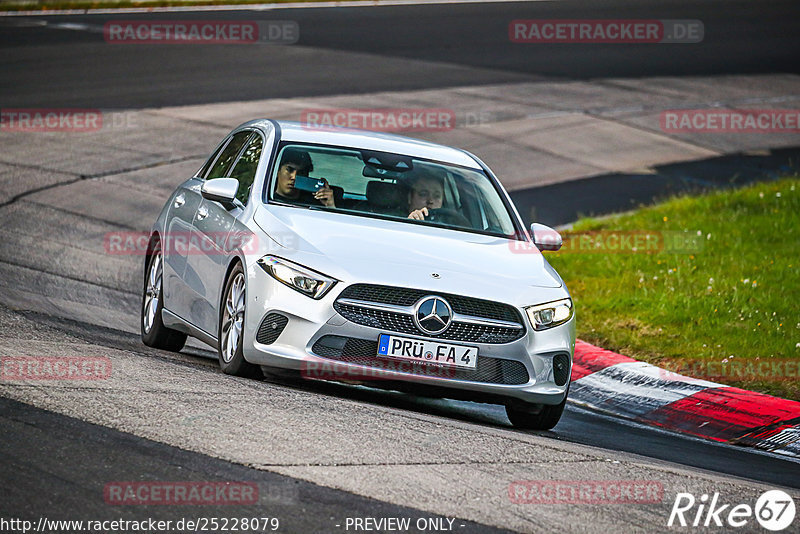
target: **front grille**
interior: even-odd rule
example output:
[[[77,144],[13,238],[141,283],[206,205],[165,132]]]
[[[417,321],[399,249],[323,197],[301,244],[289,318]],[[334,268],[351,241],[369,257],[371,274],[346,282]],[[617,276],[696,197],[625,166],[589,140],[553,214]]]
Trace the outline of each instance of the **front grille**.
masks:
[[[278,338],[286,326],[288,321],[287,317],[276,313],[270,313],[265,317],[260,325],[256,335],[257,342],[264,344],[271,344]]]
[[[424,296],[434,294],[441,296],[447,299],[453,309],[456,313],[491,319],[521,323],[521,318],[516,309],[512,306],[491,301],[463,296],[424,290],[366,284],[354,284],[345,289],[339,297],[367,301],[406,306],[411,306]]]
[[[345,289],[334,304],[335,310],[348,320],[357,324],[402,333],[420,335],[431,338],[465,342],[495,344],[512,342],[522,337],[525,331],[524,327],[518,329],[499,326],[481,325],[464,322],[453,322],[447,330],[435,335],[419,330],[410,315],[391,311],[370,309],[341,303],[338,299],[349,299],[401,306],[412,306],[421,298],[434,292],[412,289],[362,284],[356,284]],[[446,299],[456,314],[467,315],[484,319],[507,321],[523,326],[519,312],[512,306],[495,302],[444,293],[434,293]]]
[[[375,341],[332,335],[326,335],[316,341],[311,351],[320,357],[385,370],[396,370],[411,374],[451,378],[456,380],[509,385],[520,385],[529,382],[529,376],[524,364],[518,361],[478,356],[475,370],[445,368],[446,372],[439,366],[417,364],[400,366],[398,361],[376,357],[379,344]]]

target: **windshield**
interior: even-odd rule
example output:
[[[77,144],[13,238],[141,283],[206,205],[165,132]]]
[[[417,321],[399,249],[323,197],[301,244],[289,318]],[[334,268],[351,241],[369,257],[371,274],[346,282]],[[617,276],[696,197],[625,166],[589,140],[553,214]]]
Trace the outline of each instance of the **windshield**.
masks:
[[[294,144],[285,144],[280,149],[269,185],[269,198],[274,201],[306,207],[313,207],[355,215],[387,218],[412,224],[436,225],[459,230],[498,236],[512,237],[516,234],[511,215],[489,177],[481,171],[424,160],[402,155],[349,148]]]

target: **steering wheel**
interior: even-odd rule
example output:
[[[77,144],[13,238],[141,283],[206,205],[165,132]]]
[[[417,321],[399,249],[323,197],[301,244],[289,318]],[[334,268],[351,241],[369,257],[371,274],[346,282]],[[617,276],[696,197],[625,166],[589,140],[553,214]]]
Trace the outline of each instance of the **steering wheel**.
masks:
[[[457,210],[445,208],[428,208],[428,216],[424,219],[428,221],[457,226],[461,226],[469,228],[473,226],[466,217]]]

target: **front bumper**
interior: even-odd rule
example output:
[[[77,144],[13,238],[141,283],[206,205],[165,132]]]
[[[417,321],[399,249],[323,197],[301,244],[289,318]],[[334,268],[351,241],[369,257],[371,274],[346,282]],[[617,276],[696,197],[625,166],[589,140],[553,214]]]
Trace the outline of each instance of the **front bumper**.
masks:
[[[249,268],[247,293],[248,303],[245,321],[244,356],[248,362],[263,366],[300,371],[306,377],[362,382],[383,387],[476,401],[499,402],[509,399],[538,404],[559,404],[565,397],[569,378],[559,386],[554,371],[554,358],[568,358],[568,374],[571,369],[575,340],[575,316],[564,325],[536,333],[527,323],[525,335],[513,342],[500,344],[462,342],[436,340],[444,343],[473,345],[478,348],[478,373],[463,372],[436,366],[413,364],[369,357],[370,343],[377,345],[378,336],[382,333],[425,339],[431,338],[356,324],[342,317],[332,306],[347,284],[341,282],[320,300],[314,300],[275,281],[256,265]],[[269,343],[261,343],[256,339],[266,316],[283,317],[287,320],[264,325],[281,327],[279,336],[267,336]],[[358,345],[359,354],[336,351],[337,341],[342,339],[362,340]]]

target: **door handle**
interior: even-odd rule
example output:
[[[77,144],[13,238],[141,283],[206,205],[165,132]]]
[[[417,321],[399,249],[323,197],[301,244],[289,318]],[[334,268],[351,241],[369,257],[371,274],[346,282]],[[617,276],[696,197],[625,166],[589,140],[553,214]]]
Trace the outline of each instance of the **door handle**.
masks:
[[[202,220],[206,218],[208,215],[208,210],[205,206],[201,206],[198,210],[197,214],[198,220]]]
[[[174,204],[174,208],[179,208],[183,206],[185,202],[185,195],[184,193],[180,193],[175,199]]]

